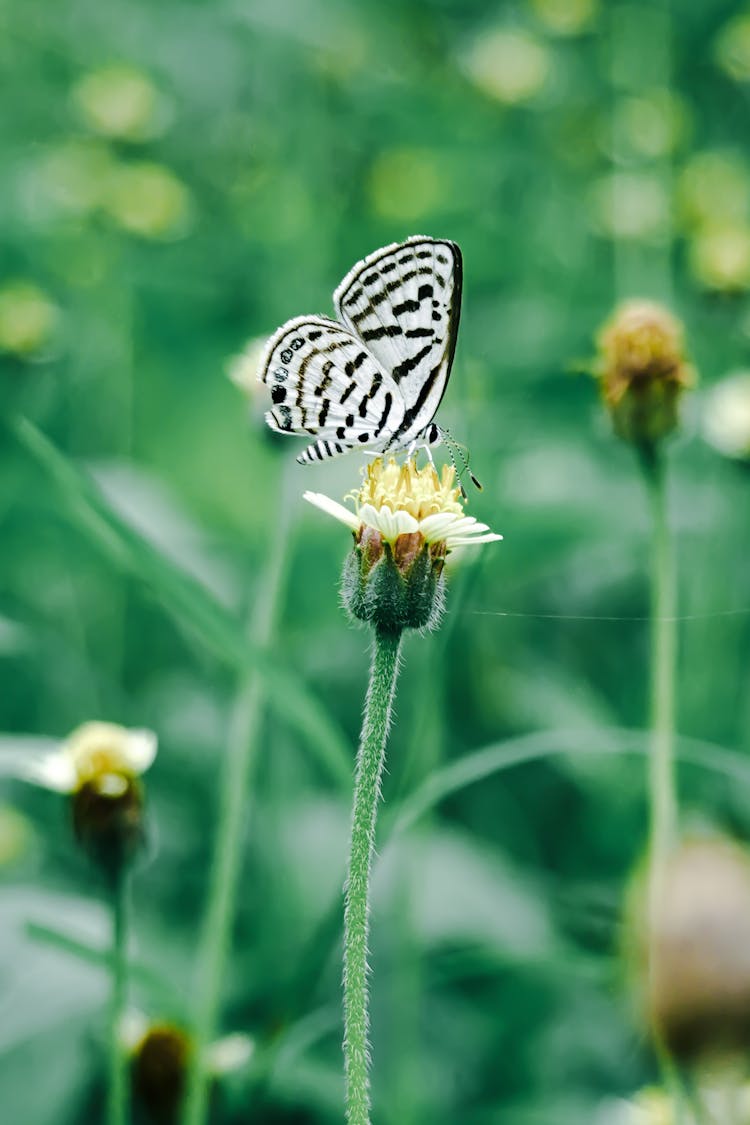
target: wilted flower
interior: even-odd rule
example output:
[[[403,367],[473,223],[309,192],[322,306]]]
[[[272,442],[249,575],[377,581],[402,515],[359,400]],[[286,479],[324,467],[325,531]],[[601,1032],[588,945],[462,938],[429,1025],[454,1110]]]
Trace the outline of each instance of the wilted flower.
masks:
[[[157,747],[156,734],[146,730],[130,730],[112,723],[90,722],[80,727],[54,750],[28,755],[18,770],[26,779],[53,790],[71,795],[73,825],[77,839],[85,851],[111,875],[132,858],[143,839],[143,796],[139,777],[153,762]]]
[[[743,371],[721,380],[711,391],[706,402],[703,425],[705,439],[725,456],[741,459],[750,459],[750,372]]]
[[[393,458],[385,463],[379,457],[367,467],[362,487],[350,494],[354,511],[320,493],[306,492],[304,498],[349,527],[355,535],[355,547],[346,564],[344,576],[344,601],[352,615],[389,631],[427,626],[435,621],[440,611],[442,570],[446,555],[453,547],[497,541],[503,537],[489,531],[487,525],[465,515],[453,467],[444,466],[440,477],[431,463],[419,470],[411,458],[400,466]]]
[[[745,1056],[750,1045],[750,855],[728,840],[718,838],[685,840],[669,857],[662,872],[658,899],[646,908],[644,888],[639,886],[631,901],[633,942],[637,973],[636,978],[646,1017],[655,1033],[677,1060],[686,1063],[728,1055]]]
[[[675,428],[678,420],[678,406],[682,391],[694,383],[694,371],[685,358],[682,326],[665,308],[653,302],[634,299],[620,306],[601,331],[598,338],[600,357],[597,371],[604,400],[611,414],[616,432],[624,439],[640,445],[652,445]]]

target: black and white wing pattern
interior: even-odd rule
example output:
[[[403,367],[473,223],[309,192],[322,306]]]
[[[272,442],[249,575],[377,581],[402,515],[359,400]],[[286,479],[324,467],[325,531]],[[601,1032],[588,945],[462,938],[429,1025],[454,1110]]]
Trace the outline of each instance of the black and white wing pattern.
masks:
[[[259,377],[270,389],[274,406],[265,417],[270,427],[283,432],[312,435],[316,440],[297,458],[303,463],[333,457],[357,447],[383,452],[407,447],[421,438],[434,416],[446,386],[454,354],[460,311],[462,273],[460,249],[452,242],[418,236],[372,253],[349,272],[333,295],[340,322],[324,317],[302,317],[285,323],[268,342],[260,364]]]
[[[325,317],[302,317],[287,322],[272,337],[261,360],[259,377],[270,388],[273,407],[266,415],[267,423],[276,431],[311,435],[318,439],[297,458],[304,463],[333,457],[355,448],[374,448],[402,422],[404,405],[394,381],[384,373],[375,359],[356,336],[336,321]]]
[[[459,247],[452,242],[414,235],[404,243],[391,245],[373,253],[355,266],[343,280],[334,294],[334,304],[340,320],[359,337],[384,370],[390,374],[404,402],[404,416],[383,448],[397,449],[410,445],[433,419],[446,388],[455,350],[460,313],[462,282],[462,261]]]

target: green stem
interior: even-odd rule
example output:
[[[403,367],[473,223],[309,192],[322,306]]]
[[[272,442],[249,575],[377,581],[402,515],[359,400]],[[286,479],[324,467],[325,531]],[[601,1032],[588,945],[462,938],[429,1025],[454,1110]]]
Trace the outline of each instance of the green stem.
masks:
[[[231,936],[242,856],[242,843],[248,820],[248,792],[256,755],[259,728],[265,696],[264,683],[252,669],[240,677],[230,720],[227,750],[221,776],[216,845],[198,954],[199,972],[196,989],[192,1059],[187,1082],[183,1119],[184,1125],[203,1125],[208,1113],[210,1077],[206,1063],[207,1049],[217,1033],[225,965],[231,946]],[[260,585],[248,631],[254,644],[264,647],[270,640],[286,568],[285,551],[289,528],[289,507],[284,473],[274,542],[268,556],[266,570]]]
[[[675,775],[675,724],[676,596],[674,559],[668,523],[665,462],[659,449],[652,445],[641,450],[643,467],[650,501],[652,529],[650,636],[651,664],[650,684],[651,708],[651,747],[649,759],[649,796],[650,818],[647,915],[650,940],[655,938],[655,922],[662,899],[666,869],[677,835],[678,811]],[[655,1048],[665,1086],[671,1096],[676,1125],[684,1125],[688,1120],[688,1106],[681,1074],[664,1040],[659,1027],[652,1028]]]
[[[367,980],[369,893],[377,807],[385,758],[385,750],[398,671],[401,634],[375,631],[372,661],[356,769],[344,925],[344,1007],[345,1027],[344,1046],[347,1104],[347,1119],[351,1125],[370,1125],[370,1108],[368,1073],[369,1051],[369,1002]]]
[[[127,909],[128,875],[124,870],[119,870],[113,876],[111,884],[112,918],[111,977],[111,988],[109,1018],[109,1072],[107,1106],[107,1125],[125,1125],[128,1114],[127,1062],[121,1039],[121,1028],[126,999],[127,975]]]
[[[657,895],[665,862],[675,840],[677,828],[677,806],[674,758],[674,732],[676,633],[676,599],[674,561],[666,509],[666,488],[664,463],[658,451],[651,449],[643,458],[651,509],[653,536],[651,582],[651,751],[649,768],[650,828],[650,855],[652,874],[652,889]]]

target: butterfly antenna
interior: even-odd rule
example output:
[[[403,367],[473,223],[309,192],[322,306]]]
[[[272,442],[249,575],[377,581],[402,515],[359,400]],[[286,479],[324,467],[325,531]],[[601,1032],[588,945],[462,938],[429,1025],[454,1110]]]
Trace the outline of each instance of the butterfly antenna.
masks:
[[[483,485],[473,473],[470,468],[468,458],[465,456],[461,447],[453,438],[449,431],[443,430],[442,435],[448,449],[449,455],[458,479],[461,475],[457,467],[454,452],[457,453],[464,470],[468,475],[474,485],[479,491],[483,491]],[[465,500],[466,494],[461,484],[461,491]]]

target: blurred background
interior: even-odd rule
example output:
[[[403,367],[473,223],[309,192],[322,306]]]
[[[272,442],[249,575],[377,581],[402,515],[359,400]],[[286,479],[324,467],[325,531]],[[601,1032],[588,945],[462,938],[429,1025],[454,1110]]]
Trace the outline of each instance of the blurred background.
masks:
[[[466,445],[485,492],[471,495],[469,511],[506,537],[453,563],[445,624],[435,636],[408,638],[385,786],[372,933],[374,1100],[381,1125],[537,1125],[615,1121],[608,1109],[656,1076],[620,966],[622,896],[645,845],[644,732],[647,710],[648,512],[631,450],[612,436],[591,378],[596,330],[622,297],[664,299],[681,316],[700,381],[670,452],[670,505],[678,546],[681,615],[678,717],[683,822],[695,830],[750,834],[750,752],[748,505],[750,321],[750,9],[728,0],[661,5],[587,0],[214,1],[74,0],[62,6],[8,0],[0,13],[5,111],[0,129],[0,381],[4,401],[0,451],[0,724],[5,748],[31,747],[95,717],[156,730],[161,751],[147,779],[151,846],[134,879],[132,1005],[148,1020],[188,1021],[199,916],[212,852],[217,784],[253,606],[275,600],[264,718],[251,790],[235,944],[226,980],[223,1030],[251,1036],[252,1058],[215,1091],[217,1124],[320,1125],[341,1121],[340,929],[351,771],[366,680],[368,636],[345,622],[336,592],[348,533],[300,500],[305,487],[339,498],[358,483],[358,456],[306,469],[293,463],[302,443],[268,434],[253,378],[260,343],[289,316],[332,312],[331,291],[354,262],[381,245],[418,233],[455,239],[464,251],[464,307],[456,360],[440,417]],[[95,875],[74,849],[64,800],[5,778],[0,793],[0,1090],[7,1121],[36,1125],[99,1120],[107,915]],[[488,747],[494,765],[481,780],[418,803],[431,772]]]

